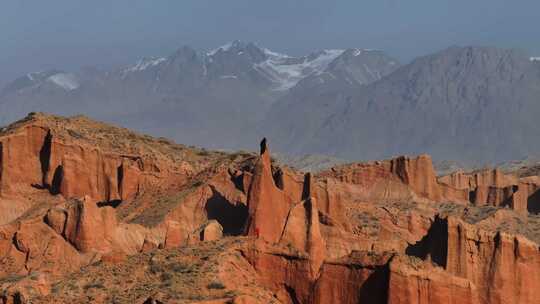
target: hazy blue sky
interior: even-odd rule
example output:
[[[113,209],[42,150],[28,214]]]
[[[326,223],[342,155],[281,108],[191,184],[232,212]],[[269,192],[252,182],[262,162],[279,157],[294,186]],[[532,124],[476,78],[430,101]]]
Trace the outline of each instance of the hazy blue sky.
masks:
[[[166,55],[185,44],[200,48],[211,48],[235,39],[254,41],[271,49],[292,54],[300,54],[312,49],[358,47],[382,49],[403,61],[452,45],[486,45],[521,48],[540,56],[540,0],[530,0],[309,0],[113,0],[0,0],[0,84],[24,73],[55,67],[66,69],[100,63],[106,66],[126,64],[141,56]]]

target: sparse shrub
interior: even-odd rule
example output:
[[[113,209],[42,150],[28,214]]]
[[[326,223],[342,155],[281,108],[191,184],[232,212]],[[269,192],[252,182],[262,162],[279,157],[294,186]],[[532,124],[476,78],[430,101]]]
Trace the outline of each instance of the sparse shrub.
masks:
[[[173,272],[182,273],[186,272],[190,272],[189,265],[179,262],[180,263],[175,263],[170,266],[172,267],[170,267]]]
[[[198,187],[202,185],[204,183],[201,181],[196,181],[193,185],[193,187]]]
[[[79,133],[73,130],[69,129],[67,130],[68,134],[74,138],[79,139],[83,138],[83,136]]]
[[[153,275],[154,274],[160,273],[164,271],[163,266],[158,264],[151,264],[150,267],[150,271]]]
[[[56,284],[52,286],[51,291],[54,294],[59,292],[61,288],[60,287],[58,284]]]
[[[2,279],[0,279],[0,283],[9,283],[16,282],[25,277],[21,275],[12,274],[14,275],[9,275],[6,277]]]
[[[103,289],[105,288],[103,284],[98,282],[99,283],[89,283],[83,286],[84,291],[85,290],[94,289]]]
[[[209,156],[211,153],[207,150],[205,149],[201,149],[203,150],[198,151],[198,155],[201,156]]]
[[[161,281],[168,281],[172,279],[173,278],[172,274],[165,272],[163,273],[162,273],[160,277]]]
[[[225,289],[226,287],[220,282],[214,281],[207,285],[207,288],[210,289]]]

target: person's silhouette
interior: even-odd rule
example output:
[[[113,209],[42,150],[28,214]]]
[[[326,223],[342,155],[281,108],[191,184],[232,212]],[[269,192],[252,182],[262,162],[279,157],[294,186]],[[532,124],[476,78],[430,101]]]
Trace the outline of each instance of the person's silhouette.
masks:
[[[260,154],[262,155],[266,150],[267,146],[267,142],[266,138],[263,138],[260,144]]]

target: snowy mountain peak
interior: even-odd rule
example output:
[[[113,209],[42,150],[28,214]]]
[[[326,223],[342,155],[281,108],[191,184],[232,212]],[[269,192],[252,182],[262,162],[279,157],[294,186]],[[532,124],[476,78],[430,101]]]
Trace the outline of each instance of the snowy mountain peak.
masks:
[[[536,61],[540,62],[540,57],[532,57],[531,56],[530,61],[534,62],[538,62]]]
[[[266,48],[263,48],[263,50],[264,54],[268,56],[271,59],[275,60],[279,59],[283,59],[292,58],[291,56],[284,54],[272,51]]]
[[[358,49],[354,49],[353,52],[353,56],[356,56],[354,57],[361,55],[363,51],[364,50]]]
[[[71,91],[80,87],[80,83],[76,75],[57,70],[46,70],[48,71],[33,72],[26,74],[26,75],[15,80],[9,84],[2,90],[2,94],[17,93],[21,93],[26,90],[39,88],[43,86],[51,85],[54,87],[67,91]]]
[[[207,51],[207,56],[213,56],[220,52],[227,52],[233,49],[242,49],[244,48],[249,44],[239,40],[234,40],[223,45],[208,52]]]
[[[188,46],[181,47],[168,57],[145,57],[132,64],[117,70],[101,73],[91,73],[81,72],[76,74],[82,77],[56,70],[28,74],[18,79],[8,86],[3,92],[16,92],[22,89],[38,87],[42,84],[48,83],[67,91],[75,90],[80,87],[82,81],[90,81],[113,83],[128,81],[150,81],[152,90],[170,83],[178,84],[179,78],[187,85],[192,85],[192,80],[196,78],[197,86],[201,86],[213,81],[223,79],[235,79],[246,83],[265,86],[272,92],[284,92],[294,87],[304,79],[321,75],[325,78],[333,77],[344,71],[349,79],[356,79],[355,83],[366,83],[372,81],[372,77],[362,77],[353,75],[362,69],[379,78],[379,72],[376,63],[388,61],[382,52],[373,53],[368,49],[328,49],[319,51],[303,56],[294,56],[274,51],[251,42],[234,40],[210,51],[199,51]]]
[[[40,73],[38,72],[31,72],[26,75],[26,76],[30,81],[34,81],[36,78],[37,75],[38,77]]]
[[[268,78],[275,83],[275,90],[280,91],[284,91],[293,87],[301,80],[313,74],[322,73],[330,63],[342,54],[343,54],[344,50],[324,50],[304,57],[296,58],[266,50],[269,58],[265,61],[255,65],[255,70],[256,69]]]
[[[47,80],[64,89],[67,91],[71,91],[76,89],[80,87],[79,81],[75,75],[68,73],[57,73],[47,78]]]
[[[353,48],[353,49],[346,50],[349,51],[353,57],[357,57],[363,55],[371,53],[381,52],[381,51],[374,49],[369,49]]]
[[[151,57],[149,58],[143,58],[141,59],[134,65],[125,69],[125,72],[136,72],[143,71],[149,68],[160,65],[162,63],[168,59],[161,57]]]

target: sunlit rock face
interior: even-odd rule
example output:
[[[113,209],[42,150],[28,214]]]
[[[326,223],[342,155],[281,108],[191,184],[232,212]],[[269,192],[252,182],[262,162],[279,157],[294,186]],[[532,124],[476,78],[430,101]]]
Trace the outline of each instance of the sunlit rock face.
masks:
[[[77,303],[84,299],[98,303],[184,303],[377,303],[519,303],[534,304],[540,296],[535,286],[540,278],[540,238],[537,202],[538,176],[504,171],[498,169],[456,173],[437,177],[429,155],[402,156],[387,160],[341,165],[318,173],[302,172],[279,164],[272,159],[269,141],[262,139],[259,153],[225,153],[183,146],[161,138],[154,138],[78,116],[70,118],[34,113],[0,131],[0,303]]]

